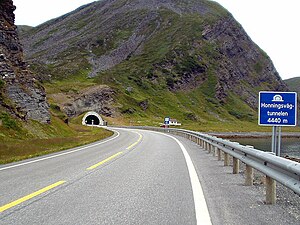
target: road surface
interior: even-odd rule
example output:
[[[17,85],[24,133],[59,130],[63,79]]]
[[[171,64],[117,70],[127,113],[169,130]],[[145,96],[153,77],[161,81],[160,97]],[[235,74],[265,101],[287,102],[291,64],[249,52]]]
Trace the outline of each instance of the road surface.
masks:
[[[150,131],[134,131],[119,129],[114,136],[102,142],[92,144],[88,147],[74,149],[65,152],[42,157],[0,167],[0,224],[119,224],[196,224],[196,206],[204,207],[198,214],[202,217],[197,219],[210,222],[209,214],[205,214],[205,201],[194,204],[194,195],[202,195],[193,191],[192,180],[189,169],[180,144],[172,137]]]
[[[242,179],[239,175],[233,175],[214,158],[209,155],[195,144],[183,138],[150,131],[119,129],[114,128],[115,132],[114,136],[102,141],[85,146],[58,153],[7,165],[0,166],[0,225],[9,224],[16,225],[20,224],[41,225],[62,224],[66,225],[123,224],[179,225],[200,224],[298,224],[299,221],[291,219],[280,206],[267,206],[263,204],[262,195],[258,193],[256,187],[244,187]]]

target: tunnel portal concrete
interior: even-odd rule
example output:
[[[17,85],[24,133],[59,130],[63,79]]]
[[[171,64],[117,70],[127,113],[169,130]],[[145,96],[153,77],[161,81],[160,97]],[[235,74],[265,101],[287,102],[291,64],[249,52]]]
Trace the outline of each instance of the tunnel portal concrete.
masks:
[[[105,122],[99,114],[95,112],[89,112],[85,114],[82,120],[82,124],[84,125],[88,125],[103,126],[105,125]]]

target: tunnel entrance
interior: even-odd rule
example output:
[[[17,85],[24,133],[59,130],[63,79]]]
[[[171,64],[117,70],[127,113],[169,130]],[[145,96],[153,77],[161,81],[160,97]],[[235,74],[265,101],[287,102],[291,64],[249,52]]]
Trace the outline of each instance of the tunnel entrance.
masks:
[[[94,112],[89,112],[85,114],[82,120],[82,124],[84,125],[91,126],[101,126],[106,125],[106,123],[101,117],[98,113]]]
[[[90,115],[88,116],[87,116],[86,120],[86,124],[89,125],[100,125],[100,121],[99,118],[94,115]]]

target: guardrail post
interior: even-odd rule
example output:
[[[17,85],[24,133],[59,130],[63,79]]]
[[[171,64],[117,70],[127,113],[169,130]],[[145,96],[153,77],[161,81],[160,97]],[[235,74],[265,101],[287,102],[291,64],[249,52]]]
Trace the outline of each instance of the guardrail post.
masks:
[[[239,159],[238,159],[234,157],[233,158],[233,174],[238,174],[239,172]]]
[[[230,162],[229,164],[229,154],[225,152],[224,153],[224,166],[229,166]]]
[[[208,153],[211,153],[211,146],[212,148],[211,144],[208,143]]]
[[[254,179],[253,172],[253,168],[250,166],[246,164],[245,177],[246,175],[245,181],[245,185],[248,186],[252,186],[253,184],[253,177]]]
[[[217,157],[217,147],[216,146],[212,147],[214,148],[213,153],[214,158],[216,155]]]
[[[275,204],[276,202],[276,181],[270,177],[268,176],[266,176],[266,204]]]
[[[222,154],[221,149],[217,148],[218,161],[221,161],[222,159]]]

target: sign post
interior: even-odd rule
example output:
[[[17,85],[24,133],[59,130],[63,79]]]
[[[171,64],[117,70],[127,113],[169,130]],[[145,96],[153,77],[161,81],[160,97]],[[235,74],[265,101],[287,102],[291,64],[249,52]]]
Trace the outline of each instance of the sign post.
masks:
[[[258,121],[259,125],[266,126],[273,126],[272,143],[272,152],[278,156],[280,156],[281,134],[281,126],[297,126],[297,92],[271,92],[263,91],[259,93],[259,110]]]

